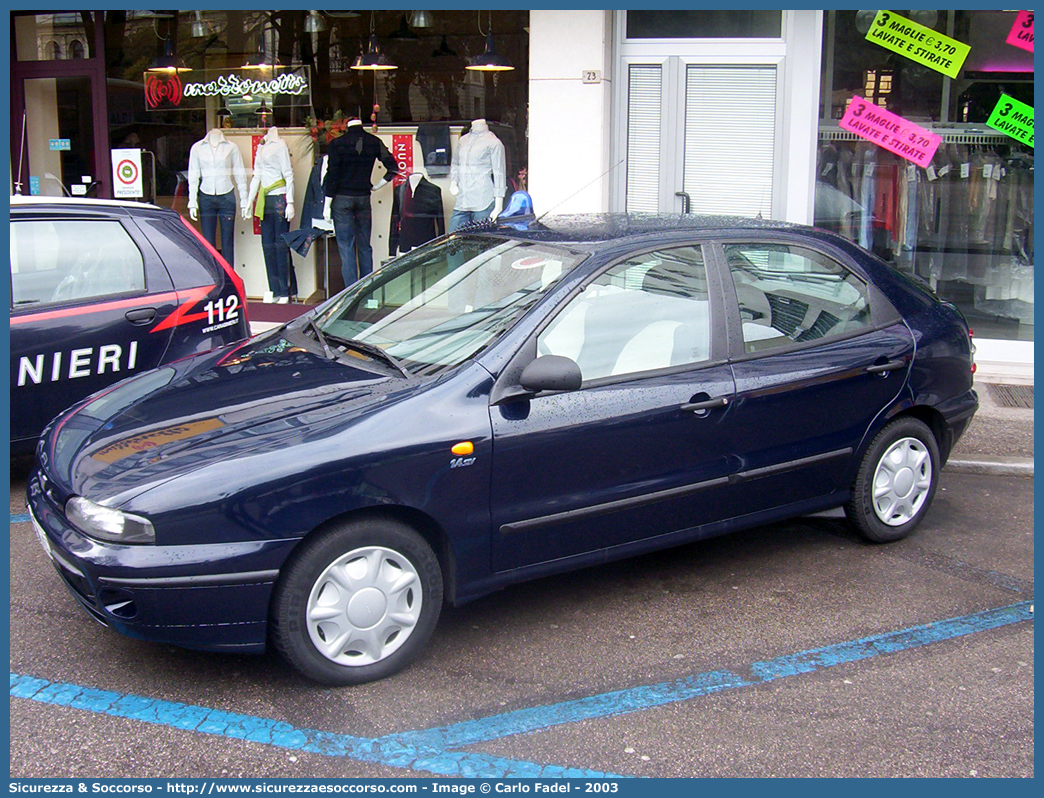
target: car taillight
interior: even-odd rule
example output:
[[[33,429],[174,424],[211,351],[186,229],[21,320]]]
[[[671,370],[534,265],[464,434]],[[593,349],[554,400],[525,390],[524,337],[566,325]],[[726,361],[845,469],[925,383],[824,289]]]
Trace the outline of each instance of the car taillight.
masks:
[[[970,370],[972,374],[976,373],[977,366],[974,360],[974,356],[976,349],[974,342],[974,330],[969,327],[968,329],[968,333],[970,345],[970,353],[972,360]]]

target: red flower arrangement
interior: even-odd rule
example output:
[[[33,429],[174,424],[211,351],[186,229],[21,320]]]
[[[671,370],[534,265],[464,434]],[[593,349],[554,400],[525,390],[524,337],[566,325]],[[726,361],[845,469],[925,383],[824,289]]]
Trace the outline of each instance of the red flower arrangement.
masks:
[[[311,139],[315,142],[319,142],[319,137],[323,136],[324,140],[327,144],[344,133],[348,120],[341,110],[335,111],[332,119],[326,120],[318,119],[314,117],[307,117],[305,121],[307,127],[309,127]]]

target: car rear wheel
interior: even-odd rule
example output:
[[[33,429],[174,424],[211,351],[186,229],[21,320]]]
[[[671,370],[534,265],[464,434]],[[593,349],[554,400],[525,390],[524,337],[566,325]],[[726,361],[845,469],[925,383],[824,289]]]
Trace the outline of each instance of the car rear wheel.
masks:
[[[852,495],[845,509],[848,519],[862,536],[874,542],[889,542],[904,538],[914,530],[927,512],[937,487],[939,466],[938,444],[926,424],[916,419],[907,417],[895,420],[880,432],[867,450],[852,488]]]
[[[391,520],[375,519],[347,523],[300,544],[281,574],[272,603],[270,625],[273,644],[297,670],[316,681],[334,685],[359,684],[388,676],[408,665],[425,645],[437,622],[442,602],[442,576],[438,560],[427,542],[407,526]]]

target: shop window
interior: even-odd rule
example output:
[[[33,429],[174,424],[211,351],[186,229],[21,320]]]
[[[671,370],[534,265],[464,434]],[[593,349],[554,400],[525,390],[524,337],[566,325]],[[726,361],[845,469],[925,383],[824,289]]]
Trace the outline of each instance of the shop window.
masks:
[[[724,249],[737,294],[745,352],[756,352],[855,332],[868,327],[871,321],[867,286],[838,263],[817,252],[794,246],[769,244],[728,244]]]
[[[552,322],[537,338],[538,353],[566,356],[578,363],[584,380],[588,381],[697,363],[708,359],[710,350],[709,298],[702,250],[698,247],[683,247],[643,254],[617,265],[588,285]]]
[[[820,130],[816,177],[814,224],[847,237],[907,273],[916,276],[961,309],[980,338],[1032,339],[1034,326],[1034,149],[984,124],[1003,94],[1033,106],[1034,83],[1033,54],[1005,43],[1015,21],[1016,11],[905,11],[914,21],[972,47],[957,77],[952,79],[865,39],[875,11],[829,11],[825,16]],[[939,135],[943,140],[929,166],[922,168],[837,126],[853,96],[859,96]]]
[[[12,221],[10,248],[12,299],[14,308],[22,308],[143,291],[145,287],[144,263],[140,252],[119,222],[70,220],[66,221]]]
[[[45,61],[91,57],[89,51],[85,52],[85,43],[90,41],[85,22],[92,27],[89,34],[93,34],[93,22],[96,15],[92,12],[66,12],[43,14],[28,14],[16,11],[12,16],[12,40],[15,58],[20,61]]]
[[[778,10],[743,10],[737,11],[715,10],[680,10],[627,11],[626,33],[627,39],[700,39],[715,38],[726,39],[749,38],[781,38],[782,12]]]

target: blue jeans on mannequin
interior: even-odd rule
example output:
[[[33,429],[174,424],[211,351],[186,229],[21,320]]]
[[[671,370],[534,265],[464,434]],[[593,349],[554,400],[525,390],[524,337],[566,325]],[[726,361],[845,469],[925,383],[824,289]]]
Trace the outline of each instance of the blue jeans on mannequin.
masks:
[[[222,195],[210,195],[202,192],[198,193],[200,224],[202,234],[212,245],[217,246],[217,226],[220,221],[221,234],[220,252],[229,265],[234,266],[234,232],[236,209],[235,190]]]
[[[281,234],[289,232],[290,224],[285,217],[287,201],[285,195],[266,195],[263,216],[260,221],[261,244],[265,262],[269,288],[276,298],[291,296],[292,278],[292,266],[288,246]]]
[[[370,242],[372,226],[372,214],[369,196],[336,195],[331,202],[331,213],[345,286],[350,286],[359,279],[368,275],[373,271],[372,247]]]
[[[446,232],[452,232],[464,226],[473,222],[483,221],[490,218],[495,203],[491,203],[488,207],[482,210],[471,211],[453,209],[451,217]]]

